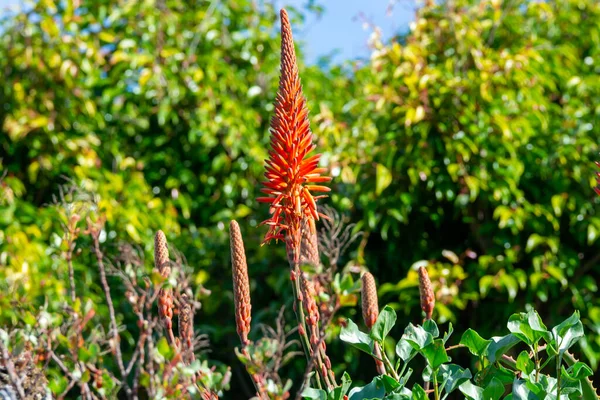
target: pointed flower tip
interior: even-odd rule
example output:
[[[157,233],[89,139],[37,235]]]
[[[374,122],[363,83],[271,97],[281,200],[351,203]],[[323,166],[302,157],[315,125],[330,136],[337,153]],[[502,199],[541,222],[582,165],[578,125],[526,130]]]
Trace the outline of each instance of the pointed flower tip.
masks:
[[[281,71],[279,87],[276,97],[270,131],[271,135],[269,157],[265,162],[265,176],[267,180],[261,185],[265,188],[261,191],[267,195],[257,198],[258,202],[269,204],[271,217],[262,224],[268,225],[269,229],[265,237],[265,243],[275,239],[285,240],[286,230],[299,226],[297,219],[304,215],[318,220],[319,215],[315,201],[322,196],[313,196],[311,192],[327,192],[331,189],[318,184],[331,181],[329,177],[321,176],[327,170],[318,166],[320,156],[310,154],[316,147],[310,125],[306,100],[303,94],[298,71],[291,26],[286,10],[281,8]]]

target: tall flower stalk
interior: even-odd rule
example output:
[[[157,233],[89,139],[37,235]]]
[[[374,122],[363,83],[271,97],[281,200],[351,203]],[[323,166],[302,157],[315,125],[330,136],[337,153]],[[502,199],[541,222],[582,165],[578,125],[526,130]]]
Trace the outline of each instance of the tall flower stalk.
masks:
[[[371,330],[378,318],[379,314],[379,310],[377,290],[376,284],[373,275],[366,271],[361,277],[362,283],[361,289],[362,311],[363,319],[368,329]],[[376,367],[379,374],[385,374],[386,372],[385,367],[382,361],[382,354],[381,349],[378,343],[376,343],[374,349]]]
[[[596,172],[597,178],[596,177],[598,186],[594,187],[595,192],[600,196],[600,172]],[[600,169],[600,162],[596,162],[596,164]]]
[[[281,65],[279,87],[274,106],[275,113],[271,121],[269,158],[265,160],[266,178],[262,192],[267,196],[258,198],[257,201],[269,204],[270,218],[263,222],[268,228],[263,244],[275,239],[285,241],[291,272],[291,277],[295,303],[294,307],[298,322],[298,328],[307,358],[311,362],[314,352],[309,339],[305,311],[310,314],[302,289],[300,263],[303,223],[315,232],[315,221],[324,215],[318,212],[316,202],[320,197],[312,194],[327,192],[331,189],[319,184],[331,181],[331,177],[321,176],[327,170],[318,166],[320,154],[311,155],[316,146],[313,142],[313,135],[310,129],[306,99],[303,94],[297,64],[290,22],[286,11],[281,9]],[[332,383],[326,371],[318,367],[318,373],[315,377],[319,388],[323,382],[327,387],[332,388]],[[325,365],[324,355],[320,351],[314,354],[318,365]]]
[[[419,274],[419,282],[420,300],[421,308],[425,315],[425,320],[428,320],[432,318],[432,314],[435,306],[435,296],[432,284],[427,271],[425,267],[420,267],[418,272]]]
[[[310,127],[306,100],[303,94],[298,71],[290,22],[286,11],[281,9],[281,74],[274,108],[275,114],[271,121],[271,135],[269,157],[265,162],[265,175],[267,179],[262,190],[269,197],[261,197],[256,200],[270,204],[270,218],[264,222],[269,228],[264,240],[264,244],[273,239],[284,240],[294,263],[298,264],[300,260],[301,227],[303,216],[309,220],[318,220],[321,215],[317,209],[316,200],[323,196],[313,196],[313,192],[329,192],[329,188],[318,184],[331,181],[330,177],[320,175],[327,169],[318,167],[321,154],[309,155],[316,147]]]

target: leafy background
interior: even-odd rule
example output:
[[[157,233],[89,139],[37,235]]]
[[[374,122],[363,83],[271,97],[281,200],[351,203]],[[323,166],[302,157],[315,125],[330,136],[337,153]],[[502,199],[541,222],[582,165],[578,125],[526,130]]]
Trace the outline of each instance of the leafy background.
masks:
[[[600,259],[600,202],[594,194],[594,160],[600,159],[600,5],[594,0],[531,2],[523,0],[454,1],[420,7],[409,32],[384,42],[375,32],[371,37],[372,57],[339,65],[305,66],[299,46],[300,71],[319,148],[334,179],[329,204],[348,215],[365,236],[341,262],[348,267],[371,270],[380,284],[380,304],[391,303],[404,323],[420,321],[416,266],[427,265],[437,293],[436,321],[441,324],[451,321],[459,333],[474,325],[484,337],[507,333],[503,322],[513,313],[534,306],[551,327],[579,308],[587,334],[578,350],[597,372],[600,353],[600,303],[597,284]],[[61,225],[82,200],[68,195],[66,208],[58,199],[65,183],[97,196],[96,211],[108,218],[102,244],[109,259],[118,257],[121,242],[132,243],[147,255],[143,270],[152,271],[152,235],[160,228],[193,268],[195,283],[212,291],[199,295],[203,308],[195,315],[196,330],[209,334],[212,352],[206,357],[233,367],[232,392],[250,387],[232,348],[238,345],[233,315],[227,223],[237,218],[245,235],[253,292],[253,322],[272,324],[282,304],[292,304],[283,246],[260,246],[267,210],[256,202],[268,146],[268,126],[278,78],[279,48],[277,11],[270,2],[223,2],[167,0],[135,2],[72,0],[37,0],[31,7],[0,20],[0,166],[3,176],[0,200],[0,327],[24,326],[30,313],[59,311],[67,297],[68,279]],[[93,261],[84,255],[74,260],[78,294],[98,304],[96,321],[108,320]],[[355,381],[370,381],[375,365],[355,362],[362,356],[332,337],[328,348],[338,374],[347,369]],[[111,281],[123,325],[134,326],[116,280]],[[306,9],[290,9],[295,25],[320,7],[309,1]],[[290,378],[299,378],[302,362],[285,370]],[[361,312],[356,306],[342,311],[350,316]],[[81,248],[91,245],[82,238]]]

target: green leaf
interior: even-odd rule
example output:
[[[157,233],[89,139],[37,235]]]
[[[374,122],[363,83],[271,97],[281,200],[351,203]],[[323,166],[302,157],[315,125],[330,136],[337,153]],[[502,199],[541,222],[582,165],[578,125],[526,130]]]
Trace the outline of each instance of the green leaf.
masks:
[[[493,378],[490,383],[486,387],[483,392],[483,399],[490,400],[499,400],[504,393],[505,389],[503,383],[496,378]]]
[[[406,362],[414,357],[414,356],[417,352],[413,347],[406,339],[402,338],[397,342],[396,347],[396,353],[400,359],[401,359],[405,362]]]
[[[531,347],[535,342],[534,333],[529,325],[526,313],[517,313],[512,315],[509,319],[507,326],[510,332]]]
[[[453,328],[452,323],[449,323],[448,330],[448,331],[444,333],[443,339],[444,343],[446,343],[453,333]]]
[[[351,390],[349,394],[349,400],[362,400],[381,399],[386,393],[385,386],[380,376],[373,378],[371,383],[363,387],[356,387]]]
[[[593,371],[589,366],[582,362],[578,361],[566,370],[567,374],[573,379],[580,380],[593,375]]]
[[[583,327],[579,317],[579,312],[575,311],[572,316],[567,319],[552,329],[553,338],[556,344],[556,349],[560,357],[574,344],[582,337],[584,336]]]
[[[392,329],[395,324],[397,318],[396,313],[390,306],[386,305],[380,313],[376,321],[371,330],[370,335],[371,338],[379,342],[383,342],[388,333]]]
[[[415,384],[413,388],[412,389],[412,400],[428,400],[428,396],[424,389],[418,384]]]
[[[362,351],[373,356],[374,342],[366,333],[361,332],[356,324],[350,319],[347,320],[347,325],[341,329],[340,338],[344,342],[348,343]]]
[[[551,333],[547,329],[538,313],[534,310],[530,310],[527,314],[527,321],[530,328],[534,334],[534,340],[536,341],[542,338],[547,342],[545,343],[550,343],[552,339]]]
[[[56,376],[49,380],[49,387],[53,394],[58,395],[64,392],[64,391],[69,383],[68,379],[65,377],[61,375],[57,376]]]
[[[421,351],[427,360],[429,364],[433,370],[437,370],[440,365],[449,361],[444,345],[443,339],[437,339],[422,349]]]
[[[520,342],[519,338],[512,334],[507,335],[502,337],[491,337],[491,342],[486,350],[486,356],[492,363],[499,359],[504,354],[511,348],[515,345]]]
[[[439,377],[438,381],[445,382],[443,386],[446,393],[450,393],[460,386],[463,382],[473,377],[470,371],[461,367],[455,364],[444,364],[440,366],[438,376]]]
[[[489,365],[477,374],[475,381],[480,383],[481,385],[485,386],[489,384],[493,378],[497,378],[505,385],[511,384],[513,382],[515,375],[514,371],[506,368],[499,364],[493,364]]]
[[[431,343],[432,343],[433,339],[432,335],[428,332],[424,330],[421,326],[414,326],[411,322],[406,328],[402,338],[408,342],[414,349],[419,351]]]
[[[437,338],[439,335],[439,330],[437,324],[431,319],[427,319],[423,324],[423,329],[431,334],[433,338]]]
[[[469,381],[466,381],[460,385],[459,389],[467,399],[472,400],[488,400],[483,398],[483,394],[484,390],[480,387],[475,385]]]
[[[174,353],[169,344],[166,338],[167,337],[162,336],[159,340],[157,344],[157,348],[159,353],[160,354],[168,360],[170,360],[172,357]]]
[[[463,334],[460,341],[460,344],[465,345],[473,355],[480,357],[484,355],[487,348],[492,341],[484,339],[475,331],[469,328]]]
[[[348,373],[344,372],[342,379],[342,384],[329,393],[328,400],[342,400],[347,393],[351,386],[352,381]]]
[[[538,400],[544,398],[543,393],[543,389],[538,385],[532,384],[524,380],[515,379],[513,383],[512,388],[513,400]]]
[[[302,393],[302,398],[306,399],[315,400],[327,400],[327,393],[325,390],[312,388],[308,387],[310,388],[305,388]]]
[[[535,366],[533,362],[529,357],[529,353],[527,351],[523,351],[518,355],[516,366],[519,371],[521,371],[527,375],[531,374],[535,369]]]
[[[391,183],[392,181],[392,175],[390,171],[382,164],[378,163],[376,166],[376,188],[375,192],[378,197]]]
[[[385,386],[386,393],[390,393],[400,387],[401,385],[400,383],[391,377],[387,375],[383,375],[379,376],[381,383]]]

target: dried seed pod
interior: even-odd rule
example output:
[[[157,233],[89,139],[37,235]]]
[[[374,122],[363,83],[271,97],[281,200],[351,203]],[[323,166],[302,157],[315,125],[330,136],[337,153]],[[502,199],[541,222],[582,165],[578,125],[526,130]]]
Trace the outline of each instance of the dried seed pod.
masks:
[[[167,241],[164,233],[162,230],[158,230],[155,236],[154,250],[155,264],[156,269],[162,274],[165,267],[169,267],[169,253],[167,245]]]
[[[191,353],[193,349],[193,335],[194,337],[193,328],[193,311],[191,303],[188,298],[187,294],[184,293],[181,297],[178,320],[179,322],[179,336],[182,349],[186,353]],[[188,354],[184,357],[189,361],[191,354]]]
[[[362,311],[364,322],[370,330],[377,320],[379,313],[377,290],[374,278],[372,274],[367,272],[362,275],[362,287],[361,291],[362,303]]]
[[[432,285],[427,271],[425,267],[419,267],[419,283],[420,299],[421,307],[425,314],[425,320],[431,319],[432,315],[435,305],[435,297]]]
[[[237,221],[231,221],[230,226],[230,239],[232,268],[234,297],[236,324],[237,332],[244,347],[249,343],[248,335],[250,331],[251,315],[251,304],[249,282],[246,259],[242,235]]]
[[[163,232],[160,229],[155,236],[155,267],[164,279],[169,277],[171,270],[166,238]],[[158,306],[159,314],[162,323],[165,328],[170,331],[172,328],[173,306],[173,296],[171,288],[162,288],[159,290],[158,301]]]

